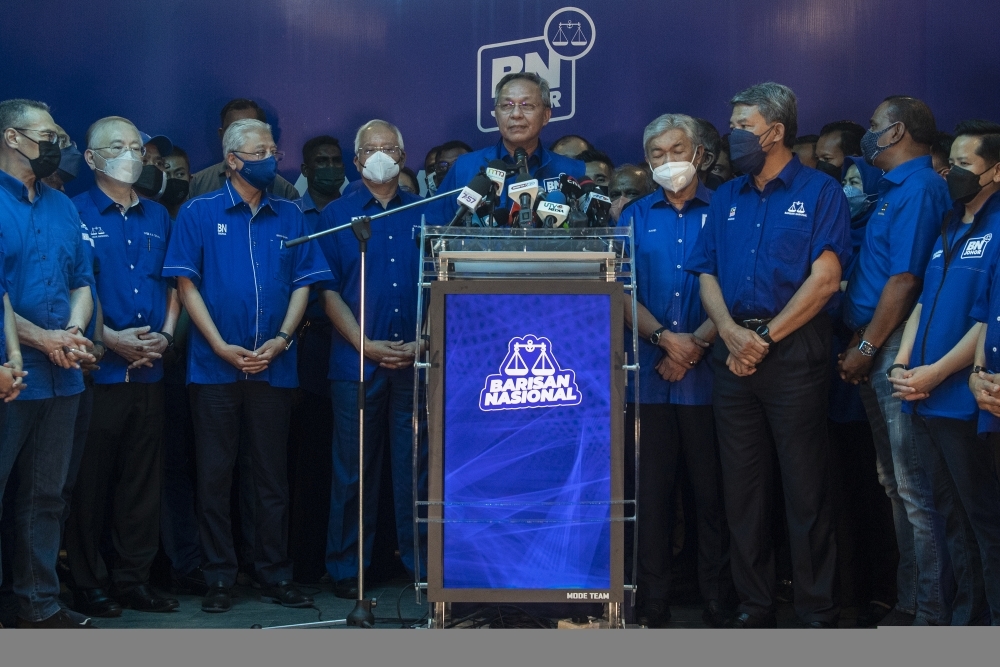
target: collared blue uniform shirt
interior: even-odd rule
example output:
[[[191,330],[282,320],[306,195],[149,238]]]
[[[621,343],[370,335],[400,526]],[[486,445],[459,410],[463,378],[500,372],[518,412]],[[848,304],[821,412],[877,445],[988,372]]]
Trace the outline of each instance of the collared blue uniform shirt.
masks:
[[[539,142],[538,149],[529,157],[528,166],[530,175],[539,181],[539,193],[546,193],[559,189],[560,175],[566,174],[576,179],[582,178],[586,172],[586,163],[546,150]],[[442,193],[466,186],[481,169],[486,167],[493,160],[503,160],[513,166],[514,160],[500,139],[495,145],[460,156],[453,164],[437,189],[437,193]],[[458,209],[457,195],[442,199],[439,203],[428,206],[426,225],[445,225],[452,219]],[[506,180],[496,208],[510,208],[511,203],[507,195],[507,189],[516,179],[516,173]]]
[[[4,172],[0,172],[0,239],[4,252],[4,271],[11,303],[17,314],[45,330],[61,330],[69,326],[70,310],[70,291],[93,286],[92,268],[84,244],[85,229],[71,200],[62,193],[39,182],[35,183],[35,201],[29,201],[26,187],[17,179]],[[64,369],[51,363],[44,352],[24,345],[22,351],[27,388],[21,393],[18,400],[35,400],[81,393],[84,388],[82,371],[78,369]]]
[[[290,248],[283,247],[283,241],[305,235],[308,231],[303,214],[294,202],[265,194],[255,215],[227,180],[223,188],[183,204],[168,245],[163,274],[168,277],[182,276],[190,279],[199,290],[211,317],[224,341],[252,351],[277,335],[287,312],[291,294],[296,289],[329,279],[329,269],[315,243],[306,243]],[[215,354],[197,326],[191,326],[188,350],[188,383],[222,384],[245,380],[264,381],[275,387],[294,389],[297,385],[295,345],[275,358],[266,370],[256,374],[244,374]]]
[[[303,329],[298,362],[300,387],[317,395],[328,396],[330,392],[330,384],[327,378],[329,367],[329,357],[330,353],[329,336],[324,334],[329,331],[331,325],[324,309],[321,293],[321,285],[314,285],[310,290],[308,303],[304,319],[311,323],[308,329]],[[299,205],[305,217],[308,233],[315,233],[321,230],[321,213],[308,191],[299,199]],[[318,240],[310,243],[320,244]]]
[[[372,234],[367,244],[366,267],[366,310],[365,333],[370,340],[386,340],[396,342],[412,342],[415,338],[418,319],[417,294],[421,257],[414,235],[420,224],[422,209],[418,207],[371,222]],[[360,323],[360,252],[358,242],[350,228],[320,238],[320,245],[329,264],[333,279],[323,287],[338,293]],[[356,217],[373,215],[421,200],[419,196],[399,191],[385,210],[368,189],[364,189],[330,203],[321,213],[321,229],[327,229],[349,223]],[[354,343],[346,340],[334,326],[332,334],[329,373],[328,379],[339,381],[357,381],[359,376],[359,353]],[[369,379],[379,365],[366,359],[365,378]]]
[[[988,273],[984,287],[978,294],[970,314],[971,319],[986,324],[986,337],[984,342],[985,364],[989,373],[1000,373],[1000,248],[991,253],[991,262],[987,269]],[[983,434],[1000,431],[1000,419],[981,409],[978,418],[978,433]],[[990,207],[992,216],[998,215],[1000,206],[997,195],[994,194],[983,208]],[[995,231],[991,243],[999,242]]]
[[[936,362],[948,353],[978,320],[975,306],[986,292],[992,266],[996,264],[1000,245],[1000,196],[993,195],[978,212],[971,224],[963,224],[964,205],[956,205],[953,209],[947,233],[950,259],[946,268],[940,235],[934,248],[925,273],[922,292],[918,302],[922,305],[920,319],[909,364],[911,368]],[[932,390],[928,398],[917,402],[903,402],[903,411],[924,416],[970,420],[977,418],[978,408],[968,386],[971,365],[949,377]]]
[[[851,276],[845,297],[844,320],[850,329],[855,330],[870,323],[883,290],[890,277],[904,272],[919,277],[923,276],[935,242],[939,235],[944,214],[952,207],[946,183],[933,169],[930,156],[923,156],[904,163],[884,175],[879,183],[879,196],[868,222],[856,269]]]
[[[662,189],[635,201],[620,218],[619,226],[632,225],[633,231],[638,300],[664,326],[674,333],[692,333],[708,319],[700,298],[698,278],[681,268],[692,253],[707,216],[712,194],[704,185],[699,184],[694,199],[689,200],[679,212],[668,202]],[[664,354],[663,350],[639,335],[640,403],[666,403],[684,405],[712,405],[712,376],[707,355],[678,382],[667,382],[655,369]]]
[[[116,331],[149,325],[151,334],[162,330],[166,316],[168,295],[173,282],[161,276],[171,224],[167,210],[155,201],[141,200],[123,212],[119,206],[95,185],[88,191],[77,195],[73,200],[93,242],[93,252],[99,267],[95,280],[106,326]],[[96,384],[113,384],[128,381],[150,383],[163,378],[162,360],[155,360],[152,367],[145,366],[128,370],[129,362],[109,348],[92,375]]]
[[[849,205],[839,184],[827,175],[801,165],[795,156],[777,177],[766,184],[762,193],[752,185],[750,177],[745,175],[721,185],[713,196],[705,225],[685,269],[696,274],[707,273],[717,277],[726,304],[735,320],[775,317],[810,275],[812,263],[826,250],[834,252],[844,266],[851,254]]]

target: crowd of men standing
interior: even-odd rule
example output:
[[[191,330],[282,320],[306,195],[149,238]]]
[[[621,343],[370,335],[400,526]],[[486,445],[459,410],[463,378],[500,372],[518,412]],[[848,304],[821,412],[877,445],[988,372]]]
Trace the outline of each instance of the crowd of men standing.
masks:
[[[314,604],[295,584],[328,581],[340,598],[357,596],[360,252],[350,230],[290,248],[283,242],[460,187],[487,164],[525,150],[533,178],[586,177],[610,195],[613,221],[634,230],[638,320],[642,420],[638,552],[639,618],[651,628],[669,625],[679,479],[692,490],[698,585],[709,626],[774,627],[776,603],[787,595],[803,625],[836,627],[845,596],[861,607],[858,625],[1000,624],[1000,497],[993,432],[1000,431],[1000,324],[1000,281],[993,232],[1000,219],[1000,124],[967,120],[945,141],[927,104],[910,97],[890,96],[874,110],[868,130],[850,121],[831,122],[816,136],[798,137],[795,93],[778,83],[759,84],[734,95],[727,136],[702,119],[667,113],[645,127],[642,163],[618,166],[581,137],[565,136],[546,149],[539,138],[552,113],[547,82],[534,74],[505,76],[494,93],[500,141],[480,151],[451,140],[426,155],[423,178],[408,169],[402,132],[390,122],[373,119],[357,130],[352,155],[361,180],[346,183],[342,144],[324,134],[302,147],[303,193],[276,172],[282,158],[263,110],[251,100],[231,100],[220,113],[223,161],[192,174],[186,153],[162,135],[147,135],[122,116],[98,119],[77,150],[40,101],[0,101],[0,234],[4,317],[0,329],[0,518],[1,600],[17,600],[0,622],[25,627],[92,627],[91,617],[119,616],[124,608],[168,613],[180,603],[151,585],[153,563],[161,549],[170,562],[170,593],[198,593],[205,612],[228,612],[236,583],[251,583],[263,599],[296,608]],[[415,298],[420,258],[411,234],[423,211],[410,209],[375,226],[368,247],[365,341],[365,564],[371,566],[384,457],[388,457],[399,558],[411,576],[425,577],[425,531],[414,535],[412,453],[414,361],[422,351]],[[85,166],[94,173],[94,186],[70,200],[59,190]],[[418,495],[426,494],[426,423],[420,433]],[[450,220],[458,203],[443,199],[435,214]]]

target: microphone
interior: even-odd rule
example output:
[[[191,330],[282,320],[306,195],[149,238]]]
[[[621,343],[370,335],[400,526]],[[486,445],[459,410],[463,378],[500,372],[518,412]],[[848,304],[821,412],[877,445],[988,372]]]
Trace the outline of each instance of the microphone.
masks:
[[[516,201],[520,206],[520,211],[517,224],[521,227],[528,227],[532,226],[532,214],[533,204],[538,194],[539,184],[537,179],[530,178],[526,173],[521,173],[517,178],[515,182],[508,187],[508,195],[513,202]]]
[[[504,208],[494,210],[493,215],[494,225],[497,227],[505,227],[509,226],[511,214],[511,210]]]
[[[582,196],[583,192],[578,181],[572,177],[566,174],[560,174],[560,185],[559,189],[567,199],[578,199]]]
[[[551,201],[543,201],[539,204],[538,211],[539,217],[543,220],[545,228],[554,228],[561,227],[566,220],[570,213],[570,206],[563,204],[555,203]]]
[[[519,170],[521,176],[528,177],[529,173],[527,162],[528,162],[528,156],[525,149],[518,147],[515,151],[513,156],[518,170]]]
[[[596,190],[589,192],[584,198],[581,207],[588,219],[588,225],[591,227],[606,227],[610,217],[611,201],[607,196]]]
[[[495,193],[501,193],[507,178],[511,175],[516,172],[516,169],[511,169],[510,165],[502,160],[493,160],[488,165],[485,172],[495,186]]]
[[[491,191],[492,183],[488,177],[483,174],[477,174],[466,187],[464,187],[457,197],[457,201],[459,208],[454,217],[447,225],[450,227],[458,224],[471,212],[475,211],[486,195]]]
[[[512,201],[511,206],[509,210],[509,219],[508,226],[513,227],[519,227],[519,220],[520,204],[516,201]]]

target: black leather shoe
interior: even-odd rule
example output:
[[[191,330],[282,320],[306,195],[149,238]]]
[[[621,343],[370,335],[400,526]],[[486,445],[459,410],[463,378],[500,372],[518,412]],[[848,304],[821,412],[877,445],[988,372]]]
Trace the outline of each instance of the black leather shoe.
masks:
[[[727,615],[717,600],[709,600],[703,612],[702,618],[705,624],[713,628],[723,628],[727,626],[729,622],[728,613]]]
[[[73,608],[80,613],[92,617],[110,618],[122,616],[122,608],[118,602],[109,596],[105,590],[100,588],[92,589],[77,589],[74,593],[74,603]]]
[[[666,627],[672,617],[669,608],[664,600],[655,599],[645,601],[638,619],[640,625],[644,625],[648,628],[661,628]]]
[[[892,606],[883,602],[873,600],[859,613],[856,619],[856,625],[860,628],[869,628],[874,627],[893,610]]]
[[[66,610],[61,609],[55,614],[40,621],[29,621],[19,618],[17,619],[17,628],[32,628],[43,629],[66,628],[92,628],[92,625],[82,625],[77,622],[68,614]]]
[[[229,588],[223,585],[222,582],[217,582],[210,587],[202,602],[202,610],[209,613],[220,613],[229,611],[232,607],[232,602]]]
[[[877,627],[896,626],[910,626],[914,624],[915,619],[915,615],[903,612],[895,608],[890,612],[877,623]]]
[[[345,578],[335,582],[334,587],[334,593],[336,597],[346,599],[357,599],[358,595],[358,583],[357,578]]]
[[[145,583],[118,591],[115,596],[119,603],[123,607],[145,612],[169,612],[179,607],[179,602],[175,599],[161,596]]]
[[[309,607],[313,606],[314,602],[312,598],[305,595],[295,587],[291,581],[283,581],[273,584],[261,583],[261,599],[264,601],[270,601],[286,607],[296,608]]]
[[[832,628],[838,627],[836,623],[824,621],[814,621],[806,624],[805,627],[813,629]]]
[[[732,622],[731,627],[740,629],[761,628],[777,628],[775,613],[771,613],[760,615],[754,615],[744,612],[737,615]]]
[[[181,594],[205,596],[208,591],[208,586],[205,580],[204,574],[200,567],[196,567],[195,569],[181,576],[173,576],[171,582],[171,586],[170,593],[176,595]]]

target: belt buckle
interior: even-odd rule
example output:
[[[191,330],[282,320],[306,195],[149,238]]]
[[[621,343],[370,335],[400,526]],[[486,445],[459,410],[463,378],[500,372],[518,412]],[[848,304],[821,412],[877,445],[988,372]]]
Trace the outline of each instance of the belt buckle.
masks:
[[[769,321],[769,319],[754,318],[756,319],[749,319],[743,320],[743,324],[744,328],[755,330]]]

